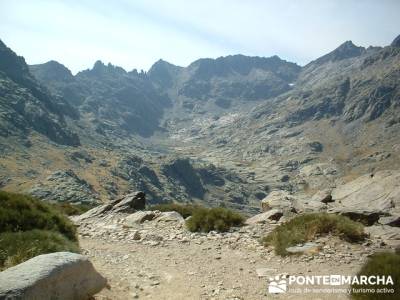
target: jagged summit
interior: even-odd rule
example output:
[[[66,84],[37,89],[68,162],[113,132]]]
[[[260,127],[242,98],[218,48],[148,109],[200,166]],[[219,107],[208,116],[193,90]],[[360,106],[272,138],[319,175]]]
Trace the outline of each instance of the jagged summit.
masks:
[[[84,76],[101,76],[109,74],[110,75],[119,75],[128,73],[123,69],[124,68],[117,66],[112,65],[114,64],[108,63],[107,65],[102,62],[101,60],[97,60],[94,65],[92,69],[88,69],[80,72],[76,75],[78,77],[83,75]]]
[[[311,64],[323,64],[329,62],[334,62],[350,58],[359,56],[365,52],[365,48],[360,46],[356,46],[351,40],[345,42],[331,52],[325,55],[310,63]]]

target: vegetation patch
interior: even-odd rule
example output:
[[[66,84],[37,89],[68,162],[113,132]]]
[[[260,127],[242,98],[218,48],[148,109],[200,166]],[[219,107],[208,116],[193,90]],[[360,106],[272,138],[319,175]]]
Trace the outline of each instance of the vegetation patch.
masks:
[[[68,216],[78,215],[82,214],[91,209],[97,206],[95,205],[97,204],[73,204],[66,202],[61,203],[57,202],[49,202],[48,204],[53,208],[62,214],[64,214]]]
[[[241,215],[231,210],[224,208],[220,207],[216,208],[211,208],[197,207],[194,211],[191,218],[186,221],[186,225],[189,230],[193,232],[209,232],[214,230],[220,232],[224,232],[229,230],[233,226],[239,226],[243,225],[244,219]]]
[[[6,232],[0,233],[0,270],[10,267],[23,262],[38,255],[55,252],[64,251],[74,252],[79,253],[79,248],[77,243],[68,239],[63,235],[54,231],[40,230],[34,230],[15,232]]]
[[[152,210],[158,210],[162,212],[166,212],[173,211],[177,212],[185,218],[192,216],[195,210],[199,209],[199,205],[189,204],[180,204],[174,203],[170,202],[172,203],[165,203],[154,205],[149,208]]]
[[[62,251],[69,251],[78,252],[79,250],[75,227],[70,220],[57,209],[52,205],[28,196],[0,191],[0,270],[22,262],[40,254]]]
[[[298,216],[283,224],[275,228],[268,236],[264,237],[262,241],[264,245],[269,246],[269,245],[274,246],[276,254],[284,256],[289,254],[286,250],[286,248],[315,239],[316,237],[331,234],[338,236],[342,239],[351,242],[358,242],[364,240],[366,236],[364,232],[364,228],[362,224],[351,220],[345,216],[323,213],[312,213]]]
[[[353,299],[364,300],[399,299],[400,285],[400,255],[397,253],[392,253],[386,252],[384,253],[377,253],[371,256],[358,273],[357,276],[385,276],[385,278],[390,275],[393,281],[394,285],[376,284],[377,285],[359,284],[352,284],[352,293],[351,295]],[[387,292],[385,293],[377,291],[385,289],[394,289],[394,293]],[[373,293],[370,291],[372,290],[376,291]]]

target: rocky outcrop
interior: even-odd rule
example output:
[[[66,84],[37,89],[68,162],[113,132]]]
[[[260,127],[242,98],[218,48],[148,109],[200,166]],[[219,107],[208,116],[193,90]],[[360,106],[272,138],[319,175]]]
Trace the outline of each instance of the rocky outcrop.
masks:
[[[266,197],[262,200],[261,201],[261,208],[263,212],[266,212],[272,209],[279,209],[285,211],[291,210],[293,207],[293,203],[295,199],[295,197],[288,192],[286,191],[278,190],[280,191],[273,191]]]
[[[91,185],[83,179],[78,176],[73,170],[58,170],[50,175],[43,181],[35,185],[29,192],[31,195],[40,199],[63,202],[80,203],[88,203],[93,204],[98,202],[98,196]]]
[[[147,221],[165,222],[170,223],[182,223],[184,222],[184,218],[178,213],[174,211],[169,212],[151,211],[138,211],[126,217],[124,222],[124,226],[128,227],[132,227],[134,228],[143,223]]]
[[[371,238],[379,239],[384,243],[390,246],[396,247],[400,247],[400,228],[390,226],[382,225],[373,225],[375,226],[365,227],[365,232],[369,234]]]
[[[71,300],[87,300],[100,291],[106,286],[107,281],[94,268],[90,261],[86,257],[79,254],[64,252],[53,253],[37,256],[25,262],[10,268],[0,273],[0,299],[39,299],[44,300],[48,299]]]
[[[398,215],[400,208],[400,171],[395,171],[388,170],[384,171],[380,171],[374,174],[367,174],[336,188],[332,192],[332,199],[334,202],[331,209],[329,211],[346,215],[354,219],[358,219],[370,225],[374,224],[382,216]]]
[[[154,211],[139,211],[137,212],[132,214],[127,217],[126,216],[125,222],[124,224],[129,227],[132,227],[138,224],[140,224],[146,221],[150,221],[157,217],[158,213]]]
[[[81,215],[74,218],[74,221],[79,222],[87,219],[109,215],[116,213],[126,213],[130,214],[135,212],[138,210],[144,210],[146,202],[145,193],[139,191],[137,192],[131,193],[121,198],[119,198],[108,203],[94,208],[88,211]]]
[[[186,190],[189,195],[198,198],[203,198],[206,191],[201,181],[199,176],[196,171],[193,167],[189,159],[179,158],[181,159],[174,159],[167,163],[162,166],[162,171],[164,175],[170,178],[177,180],[184,186]]]
[[[73,107],[63,102],[38,83],[30,73],[27,65],[23,57],[18,56],[0,40],[0,109],[2,113],[0,116],[0,136],[8,136],[17,135],[26,136],[31,129],[45,136],[56,143],[71,146],[76,146],[80,145],[80,140],[77,134],[69,130],[64,116],[76,118],[76,112]]]

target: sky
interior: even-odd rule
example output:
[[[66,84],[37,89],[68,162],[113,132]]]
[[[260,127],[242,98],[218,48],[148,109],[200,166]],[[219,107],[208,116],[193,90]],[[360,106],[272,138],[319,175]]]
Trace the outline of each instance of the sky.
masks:
[[[240,0],[115,0],[111,1],[95,0],[0,0],[0,39],[18,54],[24,56],[28,64],[37,64],[55,60],[65,65],[74,73],[92,67],[96,60],[120,66],[129,71],[135,68],[148,70],[154,62],[160,59],[185,67],[196,59],[208,57],[214,58],[234,54],[241,54],[255,56],[270,56],[277,55],[283,59],[303,65],[329,52],[347,40],[352,40],[356,45],[367,46],[386,46],[400,33],[400,0]]]

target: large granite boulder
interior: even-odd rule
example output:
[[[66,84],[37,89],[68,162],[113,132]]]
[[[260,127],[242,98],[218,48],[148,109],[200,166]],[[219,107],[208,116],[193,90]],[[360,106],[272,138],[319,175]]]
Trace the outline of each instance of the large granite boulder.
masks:
[[[107,282],[94,268],[90,261],[83,255],[67,252],[57,252],[53,253],[37,256],[23,263],[0,272],[0,299],[22,299],[31,300],[36,299],[44,300],[48,299],[69,300],[80,300],[89,299],[95,294],[102,290],[106,286]]]
[[[272,192],[268,194],[269,195],[262,200],[261,201],[261,208],[263,212],[264,212],[268,211],[272,209],[289,210],[293,207],[293,202],[296,198],[288,192],[286,191],[280,190],[276,190],[278,191],[272,191]]]
[[[157,217],[156,221],[159,222],[165,222],[178,223],[182,223],[185,221],[183,217],[178,212],[172,211],[170,212],[161,212],[159,216]]]
[[[385,171],[380,171],[374,174],[367,174],[336,188],[332,192],[332,199],[334,202],[330,211],[331,212],[343,214],[356,219],[362,219],[370,225],[378,221],[381,216],[394,216],[399,215],[400,205],[400,171],[395,171],[387,170]]]
[[[146,221],[150,221],[156,218],[160,212],[154,211],[138,211],[126,217],[124,225],[128,226],[129,227],[133,227],[139,224],[141,224],[145,222]]]
[[[130,214],[135,212],[138,210],[142,210],[145,208],[146,200],[144,192],[135,192],[127,195],[121,198],[119,198],[108,203],[94,208],[77,217],[73,217],[72,220],[78,223],[83,220],[92,218],[106,216],[104,215],[115,213],[126,213]]]

